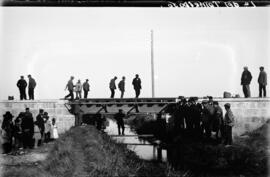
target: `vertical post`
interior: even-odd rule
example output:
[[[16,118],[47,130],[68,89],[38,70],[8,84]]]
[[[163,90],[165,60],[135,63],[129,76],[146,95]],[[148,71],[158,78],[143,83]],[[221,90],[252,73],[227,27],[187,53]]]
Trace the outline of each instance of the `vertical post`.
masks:
[[[153,44],[154,43],[153,39],[154,41],[153,36],[153,30],[151,30],[151,73],[152,87],[152,98],[156,97],[155,96],[155,91],[154,78],[155,80],[154,75],[154,53],[153,49],[154,51]]]

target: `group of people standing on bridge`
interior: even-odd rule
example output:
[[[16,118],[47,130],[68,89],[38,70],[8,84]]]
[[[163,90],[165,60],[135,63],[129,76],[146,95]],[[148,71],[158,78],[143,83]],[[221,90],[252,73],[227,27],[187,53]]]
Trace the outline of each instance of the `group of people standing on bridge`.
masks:
[[[77,81],[76,85],[73,84],[74,76],[71,76],[71,77],[66,86],[65,90],[68,89],[69,93],[69,94],[65,96],[65,100],[66,99],[70,96],[72,101],[74,98],[74,92],[73,94],[74,90],[76,94],[76,99],[81,99],[82,97],[81,93],[83,89],[84,93],[84,98],[87,98],[88,97],[88,93],[90,90],[90,86],[89,81],[87,78],[83,84],[82,85],[80,80]]]
[[[76,98],[75,99],[80,99],[82,98],[81,93],[83,89],[84,95],[83,99],[84,98],[85,100],[88,96],[88,92],[90,91],[90,86],[88,78],[82,85],[80,80],[79,79],[75,85],[73,84],[74,76],[71,76],[70,79],[67,84],[65,90],[67,89],[69,92],[69,94],[65,96],[65,100],[66,99],[70,97],[71,100],[75,100],[74,99],[74,90],[76,94]],[[138,74],[136,74],[135,77],[132,82],[133,87],[135,91],[135,98],[138,98],[140,94],[140,92],[142,88],[141,83],[141,79],[140,79]],[[116,84],[117,76],[116,76],[110,80],[109,84],[109,88],[111,93],[110,98],[114,98],[115,94],[115,90],[117,89]],[[119,89],[121,93],[120,98],[122,98],[124,97],[125,89],[125,82],[126,78],[127,77],[123,76],[121,81],[118,84],[118,89]]]
[[[241,79],[241,83],[244,95],[246,98],[251,97],[250,87],[249,86],[252,80],[252,75],[250,71],[248,69],[245,65],[244,70],[242,73]],[[266,97],[266,93],[267,79],[267,75],[265,71],[263,66],[262,66],[258,69],[260,69],[260,74],[259,72],[258,81],[257,79],[259,86],[259,97]]]
[[[140,91],[142,87],[141,86],[141,79],[140,79],[138,74],[136,74],[135,77],[132,82],[133,87],[135,91],[135,98],[138,98],[140,94]],[[117,90],[116,83],[115,83],[117,79],[117,78],[116,76],[112,79],[111,80],[109,84],[109,86],[111,93],[111,94],[110,98],[114,98],[115,92],[116,88]],[[121,98],[125,97],[124,96],[125,88],[125,76],[123,76],[121,81],[118,83],[118,87],[121,93],[120,99]]]
[[[20,100],[27,100],[26,93],[26,89],[28,85],[28,92],[29,100],[34,100],[34,90],[36,86],[36,82],[34,78],[29,74],[28,77],[29,80],[27,85],[27,82],[24,78],[24,76],[21,76],[19,80],[17,82],[17,87],[19,88],[20,94]]]
[[[66,86],[65,90],[67,89],[69,92],[69,94],[65,96],[65,100],[66,99],[70,97],[72,101],[74,98],[74,91],[76,94],[76,98],[74,99],[81,99],[82,97],[82,90],[84,93],[83,98],[87,98],[90,90],[90,86],[89,81],[87,78],[84,83],[81,83],[81,82],[80,78],[75,85],[73,84],[74,76],[71,76],[71,77]],[[20,96],[20,100],[25,100],[27,99],[26,94],[26,89],[28,85],[28,92],[29,100],[34,100],[34,91],[37,85],[35,80],[30,74],[27,76],[29,80],[27,85],[27,82],[22,75],[18,81],[17,82],[17,87],[19,88]],[[245,66],[241,76],[241,82],[242,88],[244,95],[245,98],[251,97],[250,86],[252,80],[252,76],[251,72],[247,69],[249,68]],[[116,85],[117,76],[116,76],[110,80],[109,85],[110,93],[110,98],[114,98],[115,94],[116,89],[117,91],[117,85],[121,95],[120,93],[120,98],[124,98],[125,88],[125,84],[126,78],[127,77],[123,76],[121,81]],[[258,78],[259,90],[259,97],[266,97],[267,93],[266,94],[267,78],[267,74],[265,71],[263,66],[259,67],[260,71]],[[135,77],[132,82],[133,87],[135,91],[135,98],[138,98],[140,95],[142,87],[141,84],[141,79],[140,79],[138,74],[136,74]]]
[[[229,102],[224,105],[226,112],[223,118],[223,111],[218,102],[214,101],[212,97],[209,97],[209,100],[205,100],[199,103],[197,98],[191,98],[188,100],[180,96],[180,101],[178,102],[173,110],[172,115],[175,133],[181,133],[186,132],[190,135],[194,137],[204,137],[209,140],[210,140],[213,134],[215,138],[217,143],[223,143],[226,145],[232,145],[232,128],[234,125],[234,116],[230,108]]]
[[[55,118],[50,119],[49,114],[42,109],[39,110],[39,114],[36,116],[36,120],[34,122],[33,114],[31,113],[29,108],[25,108],[25,112],[20,112],[18,116],[14,119],[14,117],[9,110],[3,116],[3,121],[1,127],[1,133],[3,152],[5,154],[12,152],[13,149],[15,153],[16,152],[23,152],[19,150],[31,148],[36,148],[44,143],[47,143],[52,140],[58,138],[58,132]]]

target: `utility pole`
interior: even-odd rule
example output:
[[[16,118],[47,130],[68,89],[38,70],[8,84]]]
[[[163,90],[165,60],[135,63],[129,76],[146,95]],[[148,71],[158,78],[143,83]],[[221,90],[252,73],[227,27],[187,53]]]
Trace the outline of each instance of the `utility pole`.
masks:
[[[154,78],[155,80],[154,75],[154,50],[153,46],[154,42],[153,36],[154,38],[153,34],[153,30],[151,30],[151,73],[152,87],[152,98],[156,97],[155,96],[155,83]]]

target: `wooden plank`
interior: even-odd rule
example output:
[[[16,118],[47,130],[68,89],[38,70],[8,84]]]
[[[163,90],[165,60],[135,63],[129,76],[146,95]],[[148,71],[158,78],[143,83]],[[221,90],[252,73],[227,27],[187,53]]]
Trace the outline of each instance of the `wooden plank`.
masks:
[[[146,134],[144,135],[110,135],[108,136],[115,137],[153,137],[155,136],[150,134]]]
[[[147,144],[133,143],[121,143],[123,142],[119,143],[119,144],[130,145],[136,146],[140,145],[149,146],[153,146],[155,144]]]

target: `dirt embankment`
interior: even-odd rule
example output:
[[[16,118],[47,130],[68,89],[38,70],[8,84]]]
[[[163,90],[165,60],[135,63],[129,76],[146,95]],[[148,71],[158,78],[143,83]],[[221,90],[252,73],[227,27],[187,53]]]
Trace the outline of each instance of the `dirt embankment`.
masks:
[[[2,163],[3,167],[3,177],[34,177],[38,176],[45,177],[67,176],[72,177],[72,176],[76,177],[113,176],[166,176],[170,173],[173,174],[172,171],[163,164],[155,164],[143,161],[137,157],[134,153],[130,151],[123,145],[117,144],[106,135],[99,132],[93,126],[87,126],[83,127],[78,127],[72,128],[61,137],[54,143],[48,146],[43,146],[44,150],[38,150],[32,151],[24,155],[18,156],[21,160],[20,161],[12,160],[12,156],[5,156],[6,160]]]

